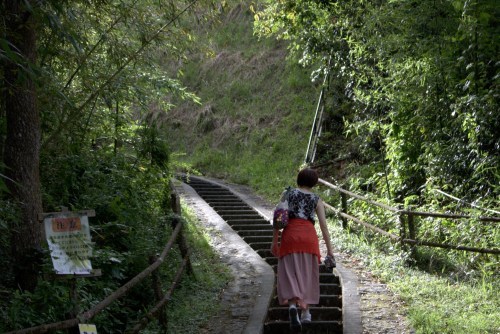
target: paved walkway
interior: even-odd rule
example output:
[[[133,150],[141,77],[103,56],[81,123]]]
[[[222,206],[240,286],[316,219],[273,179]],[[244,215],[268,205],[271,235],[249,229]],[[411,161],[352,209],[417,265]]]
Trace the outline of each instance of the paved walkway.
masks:
[[[255,334],[262,333],[263,325],[274,287],[274,273],[271,267],[189,186],[179,182],[175,182],[176,190],[185,204],[191,208],[206,228],[211,238],[212,246],[220,256],[221,260],[227,264],[231,271],[234,278],[229,284],[221,296],[222,306],[222,312],[214,319],[206,330],[207,333],[234,333]],[[360,298],[358,291],[358,279],[355,273],[344,266],[341,261],[337,261],[338,265],[336,270],[341,279],[343,291],[343,318],[345,334],[359,334],[363,332],[361,323]],[[272,217],[272,206],[261,198],[255,195],[248,187],[225,183],[219,180],[207,178],[201,178],[229,189],[268,220]]]

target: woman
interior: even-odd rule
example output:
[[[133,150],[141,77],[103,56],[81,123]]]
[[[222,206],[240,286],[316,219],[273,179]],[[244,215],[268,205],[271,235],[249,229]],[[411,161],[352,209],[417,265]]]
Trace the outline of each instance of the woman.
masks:
[[[326,223],[324,204],[317,194],[312,193],[312,188],[318,183],[318,175],[315,170],[307,168],[299,172],[297,178],[298,188],[291,189],[288,196],[289,222],[282,232],[280,241],[278,245],[279,230],[275,229],[273,234],[272,251],[273,255],[278,257],[278,272],[277,289],[279,304],[289,306],[290,325],[292,329],[301,329],[301,323],[311,322],[311,315],[309,311],[309,305],[319,303],[320,292],[319,281],[319,266],[321,260],[318,237],[314,226],[315,222],[315,216],[317,216],[324,241],[327,248],[327,255],[333,259],[333,251]],[[301,309],[301,316],[299,320],[297,306]]]

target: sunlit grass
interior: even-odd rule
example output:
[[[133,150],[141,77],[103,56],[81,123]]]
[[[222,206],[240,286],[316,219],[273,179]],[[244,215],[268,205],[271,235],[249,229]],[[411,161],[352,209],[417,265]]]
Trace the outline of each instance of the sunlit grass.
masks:
[[[201,328],[205,327],[210,318],[220,310],[219,297],[224,288],[232,277],[227,266],[220,262],[219,257],[210,246],[210,238],[204,227],[200,223],[189,208],[183,206],[183,216],[186,221],[185,230],[189,245],[192,252],[190,259],[193,267],[193,275],[183,279],[182,283],[179,288],[175,290],[171,300],[168,304],[167,311],[169,333],[183,333],[188,334],[199,333]],[[158,333],[158,325],[155,321],[148,329],[147,333]]]

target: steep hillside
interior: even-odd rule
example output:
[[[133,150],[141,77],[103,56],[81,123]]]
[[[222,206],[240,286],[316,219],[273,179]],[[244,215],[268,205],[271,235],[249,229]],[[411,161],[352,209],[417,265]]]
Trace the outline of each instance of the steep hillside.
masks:
[[[234,182],[250,185],[263,194],[272,194],[273,190],[292,182],[296,171],[304,159],[315,109],[319,87],[309,79],[310,69],[301,68],[296,62],[287,58],[286,43],[273,40],[259,40],[253,34],[253,14],[246,5],[239,5],[222,15],[221,22],[198,38],[206,39],[212,55],[194,54],[182,67],[184,84],[201,98],[201,105],[180,102],[168,116],[167,137],[175,159],[189,164],[202,173],[228,179]]]

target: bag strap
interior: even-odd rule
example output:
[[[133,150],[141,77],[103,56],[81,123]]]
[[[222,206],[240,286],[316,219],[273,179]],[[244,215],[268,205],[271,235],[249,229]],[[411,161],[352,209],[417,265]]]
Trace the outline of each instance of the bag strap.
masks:
[[[282,194],[281,201],[286,201],[284,200],[288,201],[290,192],[292,191],[292,187],[291,186],[287,186]]]

